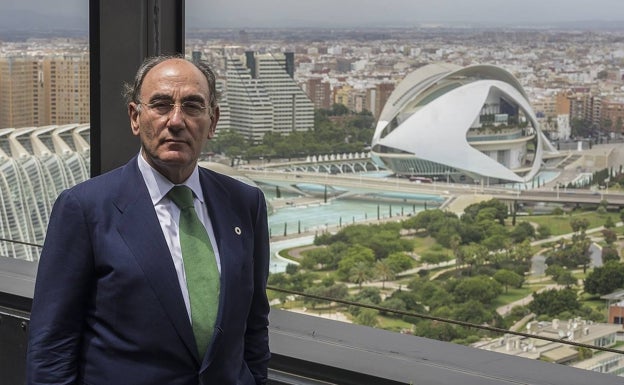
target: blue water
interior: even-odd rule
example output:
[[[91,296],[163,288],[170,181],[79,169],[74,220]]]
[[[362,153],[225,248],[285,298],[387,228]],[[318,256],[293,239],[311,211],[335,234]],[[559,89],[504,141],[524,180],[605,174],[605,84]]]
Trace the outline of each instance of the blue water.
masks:
[[[404,204],[372,201],[336,199],[323,203],[305,206],[285,207],[278,210],[269,216],[269,223],[271,235],[284,235],[284,230],[289,235],[310,231],[324,231],[327,227],[342,226],[367,220],[395,217],[401,215],[405,216],[420,211],[424,208],[424,204]],[[431,203],[430,208],[435,206]]]
[[[438,207],[445,200],[441,196],[430,194],[421,194],[399,193],[389,191],[371,194],[364,198],[356,199],[352,197],[329,199],[325,204],[320,197],[318,202],[306,205],[284,206],[271,212],[268,219],[271,238],[280,237],[286,235],[295,237],[294,239],[275,241],[271,241],[271,272],[279,272],[284,270],[289,261],[280,258],[276,255],[282,249],[313,243],[314,235],[328,230],[335,231],[341,227],[351,224],[362,223],[379,219],[396,218],[400,220],[428,208]],[[273,206],[271,202],[301,196],[285,189],[278,189],[273,186],[261,186],[269,206]],[[318,193],[324,186],[302,183],[297,187],[312,193]],[[386,172],[375,175],[381,178],[388,176]],[[331,186],[329,193],[338,191]]]

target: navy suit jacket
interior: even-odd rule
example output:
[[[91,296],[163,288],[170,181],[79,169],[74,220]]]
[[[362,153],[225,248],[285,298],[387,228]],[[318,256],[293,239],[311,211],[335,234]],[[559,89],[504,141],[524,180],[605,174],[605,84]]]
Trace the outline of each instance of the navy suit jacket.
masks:
[[[171,256],[135,157],[125,166],[89,180],[63,192],[54,205],[38,270],[30,324],[27,363],[28,384],[178,384],[253,385],[265,383],[270,355],[268,345],[268,303],[265,290],[269,264],[269,253],[266,203],[260,190],[215,172],[200,168],[200,180],[213,226],[221,262],[221,280],[220,301],[214,336],[204,357],[199,357]]]

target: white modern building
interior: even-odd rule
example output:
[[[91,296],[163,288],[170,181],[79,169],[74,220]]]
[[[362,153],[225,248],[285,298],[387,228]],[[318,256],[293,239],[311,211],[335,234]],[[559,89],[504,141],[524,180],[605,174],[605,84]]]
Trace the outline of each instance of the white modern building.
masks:
[[[519,82],[513,75],[501,68],[490,65],[476,65],[463,68],[453,64],[442,63],[424,66],[406,76],[391,94],[380,115],[372,142],[372,155],[375,160],[399,175],[418,175],[458,182],[486,182],[490,184],[529,181],[539,173],[545,153],[556,151],[540,130],[536,117]]]
[[[16,129],[12,128],[0,129],[0,214],[3,218],[0,222],[0,238],[20,242],[0,242],[0,256],[8,256],[32,261],[37,259],[40,252],[39,248],[35,246],[43,243],[51,208],[59,193],[65,188],[87,179],[89,175],[89,125],[71,125],[20,128]]]

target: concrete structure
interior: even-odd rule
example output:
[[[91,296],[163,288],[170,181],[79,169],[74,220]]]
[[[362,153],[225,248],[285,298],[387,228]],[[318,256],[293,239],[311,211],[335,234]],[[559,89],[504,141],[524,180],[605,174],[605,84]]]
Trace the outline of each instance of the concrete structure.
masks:
[[[537,175],[545,152],[556,152],[541,131],[535,115],[519,82],[508,72],[498,67],[487,65],[476,65],[463,68],[452,64],[433,64],[422,67],[408,75],[394,90],[380,115],[372,142],[373,157],[397,174],[410,175],[415,174],[448,179],[461,182],[477,182],[488,178],[488,183],[527,182]]]

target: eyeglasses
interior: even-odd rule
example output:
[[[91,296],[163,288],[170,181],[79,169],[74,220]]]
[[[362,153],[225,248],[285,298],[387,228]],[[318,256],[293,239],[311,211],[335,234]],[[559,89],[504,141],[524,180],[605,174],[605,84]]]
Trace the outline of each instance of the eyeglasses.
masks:
[[[202,115],[207,108],[203,103],[194,101],[186,101],[182,103],[173,103],[157,101],[152,103],[139,103],[145,106],[157,114],[163,116],[169,115],[176,107],[180,108],[182,113],[190,117],[197,117]]]

